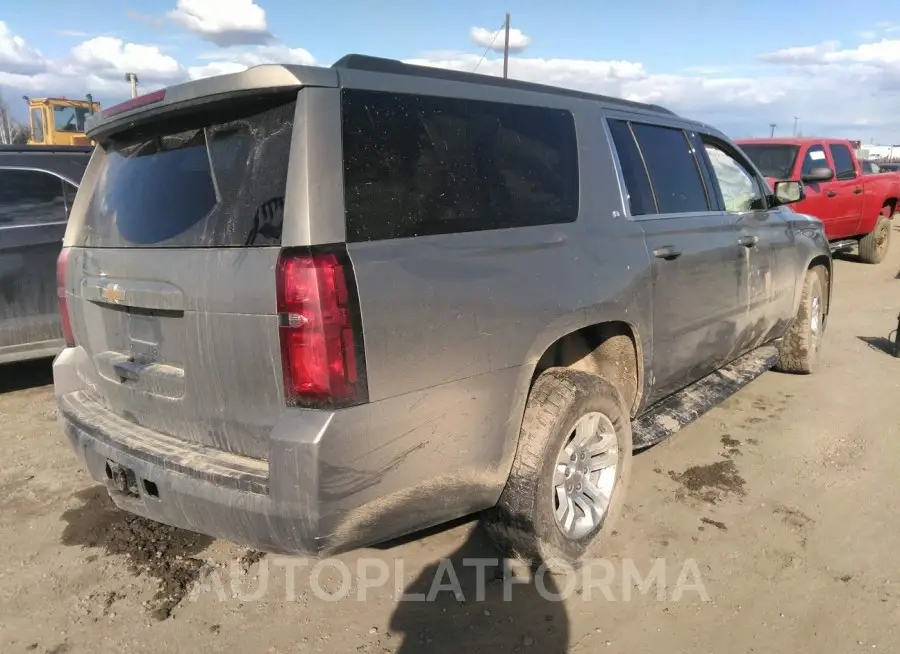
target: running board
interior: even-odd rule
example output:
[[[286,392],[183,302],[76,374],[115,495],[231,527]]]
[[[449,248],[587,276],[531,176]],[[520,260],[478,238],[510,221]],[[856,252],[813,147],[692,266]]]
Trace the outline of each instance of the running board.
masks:
[[[638,450],[646,448],[668,439],[689,423],[695,420],[774,366],[777,361],[777,346],[767,345],[753,351],[659,402],[633,421],[633,449]]]
[[[846,239],[834,241],[829,243],[830,249],[832,253],[849,250],[858,245],[858,241],[854,239]]]

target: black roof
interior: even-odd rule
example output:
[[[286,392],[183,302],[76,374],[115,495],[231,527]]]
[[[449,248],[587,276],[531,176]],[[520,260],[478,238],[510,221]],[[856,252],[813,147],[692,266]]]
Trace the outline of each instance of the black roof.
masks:
[[[50,171],[68,180],[74,184],[79,185],[89,161],[93,147],[77,146],[38,146],[17,145],[13,146],[0,146],[0,168],[23,168]]]
[[[357,54],[348,54],[332,64],[332,68],[338,68],[413,76],[463,82],[512,89],[537,92],[597,101],[612,105],[638,109],[671,115],[676,115],[672,111],[660,106],[552,86],[461,71],[409,64],[396,60]]]
[[[32,154],[51,153],[49,154],[60,153],[72,154],[85,153],[90,154],[93,150],[93,146],[43,145],[12,144],[14,145],[0,145],[0,153],[19,153]]]

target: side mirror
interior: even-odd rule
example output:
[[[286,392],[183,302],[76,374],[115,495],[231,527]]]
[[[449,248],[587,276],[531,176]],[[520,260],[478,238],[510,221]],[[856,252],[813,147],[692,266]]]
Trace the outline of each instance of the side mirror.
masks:
[[[805,199],[805,193],[801,181],[787,180],[785,181],[777,181],[774,186],[774,197],[778,206],[795,203]]]
[[[807,174],[802,176],[802,181],[805,183],[818,183],[831,181],[835,175],[833,170],[827,166],[822,166],[811,169]]]

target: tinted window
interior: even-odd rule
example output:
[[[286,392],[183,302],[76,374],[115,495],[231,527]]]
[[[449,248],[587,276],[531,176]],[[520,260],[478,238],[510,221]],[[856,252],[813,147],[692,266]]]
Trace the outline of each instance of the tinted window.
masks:
[[[640,153],[628,123],[620,120],[610,120],[609,125],[625,184],[632,216],[653,214],[657,212],[650,181]]]
[[[856,172],[852,156],[849,149],[846,145],[838,144],[831,144],[829,147],[835,167],[835,175],[837,179],[852,179],[856,177]]]
[[[66,208],[67,212],[71,210],[72,205],[75,199],[77,192],[77,187],[68,182],[63,181],[63,190]]]
[[[82,237],[87,247],[207,247],[280,244],[286,179],[295,106],[293,101],[257,99],[252,105],[232,105],[186,119],[172,117],[166,124],[147,127],[144,131],[104,144],[103,171],[92,193]]]
[[[0,226],[56,222],[66,221],[66,214],[62,182],[59,178],[45,172],[33,170],[18,170],[0,169]]]
[[[726,211],[739,212],[766,209],[764,196],[755,176],[738,158],[727,152],[725,147],[710,142],[705,142],[704,146],[709,159],[724,202]]]
[[[568,222],[575,221],[578,211],[578,158],[573,116],[568,112],[554,109],[447,98],[349,90],[343,92],[342,114],[347,241],[364,241]]]
[[[632,128],[643,155],[652,183],[660,214],[693,212],[709,210],[709,205],[696,160],[683,130],[644,124],[633,123]]]
[[[42,115],[42,109],[36,108],[31,110],[32,138],[38,142],[42,142],[44,138]]]
[[[824,148],[820,145],[814,145],[809,147],[804,158],[801,170],[801,175],[809,175],[813,169],[821,167],[827,167],[827,162]]]
[[[747,155],[757,169],[766,177],[778,179],[786,179],[790,177],[793,170],[799,147],[794,145],[772,144],[746,144],[741,146],[742,151]]]

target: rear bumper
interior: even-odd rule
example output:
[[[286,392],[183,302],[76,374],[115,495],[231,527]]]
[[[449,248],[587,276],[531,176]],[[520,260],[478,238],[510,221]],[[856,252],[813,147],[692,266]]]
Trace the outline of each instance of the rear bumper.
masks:
[[[139,426],[92,400],[87,383],[78,372],[85,355],[83,348],[66,348],[53,362],[54,382],[61,425],[70,443],[94,479],[106,485],[117,506],[147,518],[274,553],[319,555],[384,541],[494,506],[504,488],[514,454],[519,423],[496,407],[509,407],[514,397],[524,403],[525,392],[517,386],[530,380],[515,367],[337,411],[319,411],[285,408],[266,436],[266,459],[242,456],[175,438]],[[134,479],[132,492],[123,492],[106,473],[108,462],[115,471],[123,467]]]
[[[85,413],[89,402],[80,391],[58,398],[60,421],[68,441],[94,480],[105,484],[114,503],[124,510],[170,525],[243,544],[267,552],[290,554],[318,554],[319,548],[316,537],[317,505],[314,497],[296,488],[291,501],[284,501],[273,495],[268,483],[268,463],[192,447],[168,449],[166,439],[146,439],[146,430],[130,425],[113,425],[114,420],[107,418],[100,420]],[[114,481],[110,465],[127,471],[132,482],[125,491]],[[300,474],[294,477],[299,484],[306,477]]]

